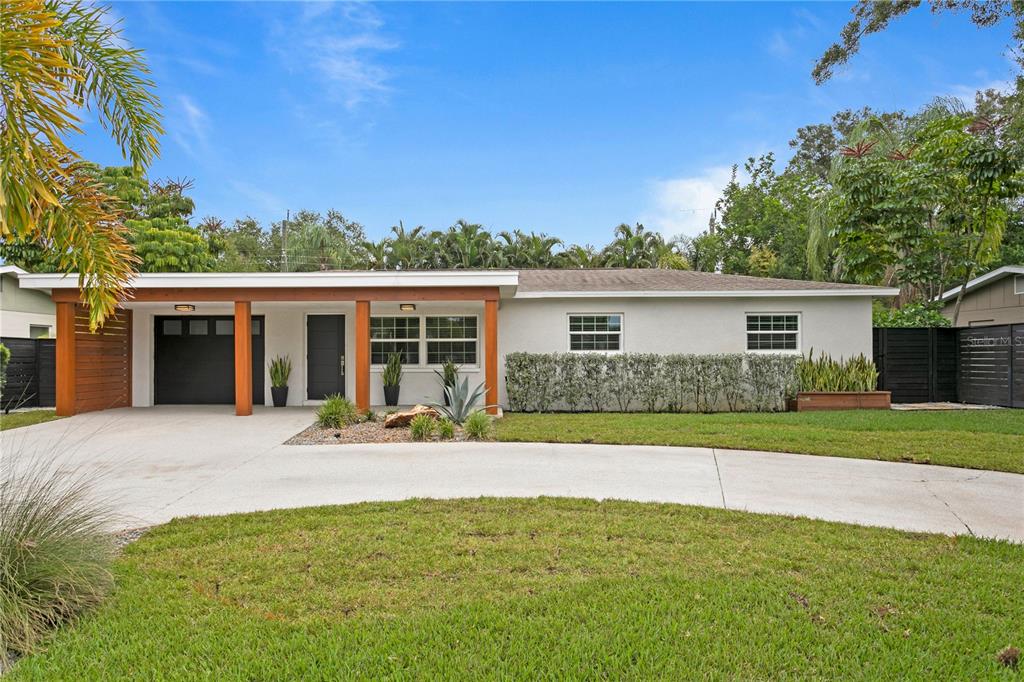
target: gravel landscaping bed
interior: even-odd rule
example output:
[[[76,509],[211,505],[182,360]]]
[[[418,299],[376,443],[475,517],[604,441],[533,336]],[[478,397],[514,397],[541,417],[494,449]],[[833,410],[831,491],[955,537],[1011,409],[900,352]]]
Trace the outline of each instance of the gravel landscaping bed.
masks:
[[[413,442],[409,427],[384,428],[382,420],[373,422],[362,422],[340,429],[322,428],[314,424],[287,440],[284,444],[295,445],[326,444],[349,444]],[[465,435],[460,427],[455,427],[455,437],[451,440],[458,441],[465,440]],[[440,441],[438,437],[434,436],[431,440]]]

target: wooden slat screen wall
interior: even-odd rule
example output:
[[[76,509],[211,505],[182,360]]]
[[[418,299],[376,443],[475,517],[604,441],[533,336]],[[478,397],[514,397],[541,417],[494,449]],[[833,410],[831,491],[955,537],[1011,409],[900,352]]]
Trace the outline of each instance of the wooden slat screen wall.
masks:
[[[89,331],[88,308],[76,304],[75,315],[75,382],[76,386],[75,405],[76,413],[120,407],[129,407],[131,403],[131,327],[132,319],[130,310],[120,310],[106,321],[103,327],[95,334]]]

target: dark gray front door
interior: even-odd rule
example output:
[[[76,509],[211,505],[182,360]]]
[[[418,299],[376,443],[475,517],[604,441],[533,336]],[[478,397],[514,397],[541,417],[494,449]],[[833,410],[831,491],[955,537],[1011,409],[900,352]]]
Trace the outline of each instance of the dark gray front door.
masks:
[[[307,315],[307,399],[318,400],[332,394],[344,395],[345,391],[344,361],[345,347],[344,329],[345,315]]]

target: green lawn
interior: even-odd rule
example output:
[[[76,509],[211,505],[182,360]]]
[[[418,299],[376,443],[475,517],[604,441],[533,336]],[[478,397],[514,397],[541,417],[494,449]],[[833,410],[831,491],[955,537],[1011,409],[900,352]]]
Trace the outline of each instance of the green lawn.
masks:
[[[910,533],[791,518],[671,505],[553,499],[481,499],[367,504],[180,520],[156,529],[128,549],[116,568],[118,590],[103,608],[58,633],[46,652],[19,662],[9,679],[184,679],[251,680],[382,678],[677,679],[712,678],[1021,679],[996,659],[1007,646],[1024,646],[1024,547],[1003,542]]]
[[[54,410],[30,410],[22,412],[13,412],[9,414],[4,414],[0,411],[0,431],[11,429],[42,423],[60,418],[55,414]]]
[[[658,414],[510,414],[496,423],[498,440],[693,446],[774,451],[933,464],[1024,473],[1024,410],[1001,410],[924,412],[880,411],[848,411],[804,413]]]

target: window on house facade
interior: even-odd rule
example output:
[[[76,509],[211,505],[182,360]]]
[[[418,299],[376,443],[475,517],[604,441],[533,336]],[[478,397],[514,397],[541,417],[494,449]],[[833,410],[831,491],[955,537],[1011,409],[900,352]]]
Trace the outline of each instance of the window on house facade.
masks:
[[[427,352],[427,363],[433,365],[451,361],[460,365],[477,365],[478,321],[476,316],[427,316],[425,320]]]
[[[779,314],[771,313],[746,314],[747,350],[754,351],[799,351],[799,315],[792,313]]]
[[[402,356],[402,364],[407,365],[419,364],[420,318],[414,317],[371,317],[370,322],[371,354],[371,364],[381,365],[386,364],[391,354],[398,353]]]
[[[619,314],[573,314],[569,315],[569,351],[598,351],[605,352],[622,350],[622,328],[623,316]]]
[[[51,327],[42,325],[30,325],[29,330],[30,339],[46,339],[50,337],[50,333]]]

